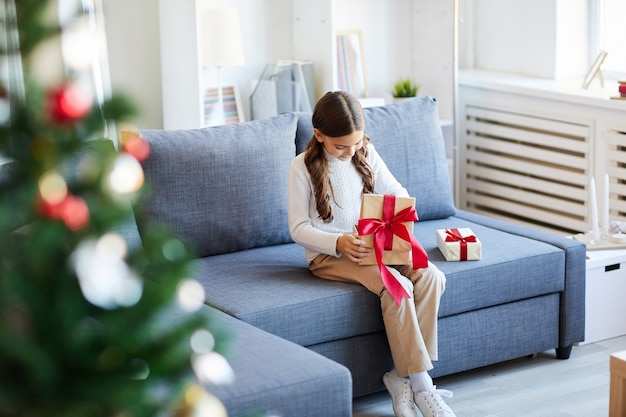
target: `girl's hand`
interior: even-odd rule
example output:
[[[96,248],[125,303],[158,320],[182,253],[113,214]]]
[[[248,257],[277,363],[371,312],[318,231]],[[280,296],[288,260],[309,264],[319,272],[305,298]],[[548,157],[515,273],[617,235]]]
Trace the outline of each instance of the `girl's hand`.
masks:
[[[337,250],[342,253],[354,262],[361,263],[363,259],[369,256],[371,252],[371,248],[366,246],[366,242],[360,239],[356,233],[341,235],[337,241]]]

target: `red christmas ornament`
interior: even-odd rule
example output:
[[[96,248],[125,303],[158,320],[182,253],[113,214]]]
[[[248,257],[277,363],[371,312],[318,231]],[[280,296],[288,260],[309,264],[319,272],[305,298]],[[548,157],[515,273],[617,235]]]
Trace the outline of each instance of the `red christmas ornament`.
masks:
[[[36,209],[40,216],[44,218],[51,219],[59,219],[60,217],[59,211],[60,203],[52,203],[46,200],[39,196],[35,203]]]
[[[150,146],[148,142],[140,136],[136,134],[128,135],[124,138],[122,147],[124,152],[134,157],[137,161],[141,162],[145,160],[149,156],[150,150]]]
[[[65,200],[61,203],[60,212],[60,217],[70,230],[77,231],[85,227],[89,222],[89,210],[87,204],[82,198],[68,194]]]
[[[77,87],[68,84],[64,84],[48,91],[47,100],[47,109],[48,115],[53,122],[61,123],[72,122],[82,118],[88,113],[91,107],[90,101],[81,93]]]
[[[81,198],[68,193],[62,201],[51,203],[40,197],[36,202],[36,208],[40,215],[45,218],[57,220],[62,220],[70,230],[77,231],[85,227],[89,222],[89,210],[85,201]]]

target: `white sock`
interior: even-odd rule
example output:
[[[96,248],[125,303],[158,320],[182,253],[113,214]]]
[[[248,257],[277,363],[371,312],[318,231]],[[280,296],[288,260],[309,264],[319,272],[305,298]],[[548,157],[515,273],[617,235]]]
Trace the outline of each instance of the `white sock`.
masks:
[[[432,379],[427,371],[422,372],[416,373],[409,375],[410,383],[413,392],[418,393],[418,392],[427,391],[433,388],[434,386]]]

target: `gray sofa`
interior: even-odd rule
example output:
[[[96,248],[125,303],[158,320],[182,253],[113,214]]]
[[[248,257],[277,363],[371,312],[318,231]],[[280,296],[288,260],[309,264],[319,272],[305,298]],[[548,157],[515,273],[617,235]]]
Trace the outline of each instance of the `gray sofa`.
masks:
[[[290,239],[287,222],[287,175],[290,162],[312,135],[309,113],[288,113],[269,119],[202,129],[181,131],[145,130],[140,133],[151,144],[151,155],[143,164],[150,193],[141,211],[136,212],[139,233],[148,224],[165,226],[187,242],[195,252],[194,275],[207,292],[204,314],[227,329],[235,339],[228,357],[238,379],[232,385],[206,387],[223,401],[231,417],[258,411],[284,416],[352,416],[352,398],[384,390],[380,377],[392,366],[377,297],[360,286],[317,279],[306,268],[304,250]],[[426,97],[395,104],[365,109],[366,131],[392,172],[417,200],[416,207],[420,220],[413,231],[432,260],[447,276],[447,288],[441,300],[439,316],[439,358],[431,374],[438,377],[556,348],[558,358],[567,359],[573,344],[584,340],[585,266],[585,246],[573,240],[455,209],[447,169],[444,146],[435,99]],[[436,245],[436,228],[470,227],[483,243],[481,261],[446,262]]]

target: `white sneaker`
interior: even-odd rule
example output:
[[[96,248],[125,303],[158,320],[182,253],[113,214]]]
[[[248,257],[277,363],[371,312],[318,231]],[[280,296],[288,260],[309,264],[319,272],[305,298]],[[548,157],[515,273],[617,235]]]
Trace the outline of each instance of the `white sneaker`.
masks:
[[[436,389],[436,386],[429,390],[420,392],[415,394],[415,403],[424,417],[456,417],[455,413],[452,411],[444,401],[441,396],[452,397],[452,392],[447,390]]]
[[[411,388],[409,379],[400,377],[399,376],[394,368],[392,371],[385,373],[382,379],[385,386],[391,395],[392,399],[393,410],[397,417],[418,417],[414,406],[414,394]]]

